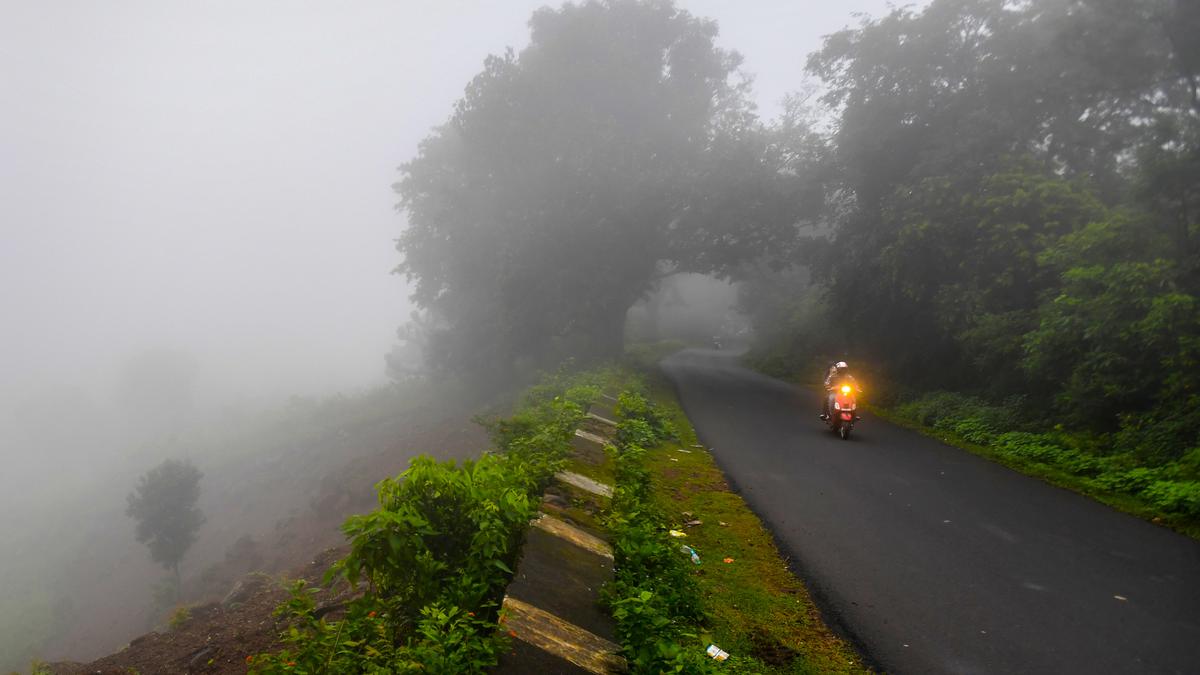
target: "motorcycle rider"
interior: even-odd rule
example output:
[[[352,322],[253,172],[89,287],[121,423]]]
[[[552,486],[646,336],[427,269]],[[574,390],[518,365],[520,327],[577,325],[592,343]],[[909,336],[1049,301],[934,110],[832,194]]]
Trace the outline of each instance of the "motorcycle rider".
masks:
[[[824,380],[824,386],[826,394],[824,398],[823,409],[820,419],[826,422],[829,418],[830,410],[836,389],[847,383],[854,388],[856,392],[862,393],[856,381],[850,373],[848,364],[844,361],[839,361],[831,365]]]

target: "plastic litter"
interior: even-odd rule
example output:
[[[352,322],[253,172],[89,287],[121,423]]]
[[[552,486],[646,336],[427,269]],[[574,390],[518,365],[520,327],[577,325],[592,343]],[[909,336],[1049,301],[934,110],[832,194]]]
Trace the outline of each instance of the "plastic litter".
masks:
[[[714,644],[710,644],[706,649],[706,653],[716,661],[725,661],[730,657],[729,653],[721,649]]]
[[[694,519],[686,522],[684,524],[685,527],[693,527],[702,525],[704,523],[698,519]]]
[[[697,565],[701,565],[701,560],[697,552],[689,546],[683,545],[680,550],[685,553],[689,555],[693,564]]]
[[[723,559],[723,563],[730,564],[734,562],[734,559],[731,557],[727,557]]]
[[[670,529],[668,533],[671,537],[680,538],[687,537],[686,533],[679,530],[674,529]]]

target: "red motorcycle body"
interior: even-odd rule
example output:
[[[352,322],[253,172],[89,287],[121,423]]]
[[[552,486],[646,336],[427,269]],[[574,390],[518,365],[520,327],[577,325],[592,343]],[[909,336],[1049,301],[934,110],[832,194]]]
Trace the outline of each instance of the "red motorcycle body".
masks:
[[[844,440],[848,439],[851,430],[858,419],[856,393],[853,387],[841,386],[834,389],[833,396],[829,418],[827,422],[832,430]]]

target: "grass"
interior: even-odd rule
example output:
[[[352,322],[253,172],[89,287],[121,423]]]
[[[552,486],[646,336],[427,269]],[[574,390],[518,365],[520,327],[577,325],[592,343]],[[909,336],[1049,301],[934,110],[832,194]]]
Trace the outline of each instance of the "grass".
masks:
[[[677,520],[671,526],[687,532],[687,538],[678,540],[693,547],[703,559],[698,580],[704,607],[710,618],[711,641],[732,655],[721,670],[732,673],[871,673],[855,650],[827,627],[802,582],[788,569],[770,534],[738,494],[733,493],[711,455],[697,444],[695,433],[671,391],[661,382],[650,389],[655,403],[670,413],[680,440],[662,444],[646,454],[646,466],[652,475],[652,498],[660,509]],[[686,513],[703,524],[686,528]]]
[[[887,421],[933,438],[1005,466],[1019,472],[1086,496],[1120,511],[1167,527],[1190,537],[1200,539],[1200,523],[1193,519],[1164,513],[1153,505],[1135,495],[1101,488],[1092,479],[1044,462],[1000,452],[992,446],[974,442],[951,430],[933,427],[899,413],[893,408],[865,405],[874,414]]]

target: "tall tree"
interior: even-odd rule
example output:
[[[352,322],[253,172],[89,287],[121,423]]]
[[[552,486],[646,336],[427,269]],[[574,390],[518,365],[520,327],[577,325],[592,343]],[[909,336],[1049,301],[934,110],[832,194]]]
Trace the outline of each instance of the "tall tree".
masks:
[[[843,322],[862,348],[893,366],[894,375],[912,378],[981,358],[1012,362],[1022,327],[1030,329],[1039,296],[1060,281],[1036,264],[1037,251],[1095,216],[1099,204],[1083,207],[1079,185],[1110,207],[1127,197],[1138,158],[1151,186],[1143,200],[1177,218],[1178,251],[1195,248],[1188,221],[1195,204],[1193,145],[1180,130],[1194,124],[1195,71],[1190,47],[1178,39],[1175,23],[1195,20],[1195,13],[1174,0],[935,0],[922,10],[901,9],[830,37],[807,66],[831,88],[825,100],[839,112],[832,153],[841,175],[837,188],[849,204],[836,223],[836,255],[825,255],[814,268],[830,286],[832,306],[850,310]],[[970,354],[962,353],[963,338],[968,338]]]
[[[179,566],[186,552],[195,541],[197,532],[206,519],[196,506],[199,495],[199,482],[203,475],[191,462],[168,459],[139,478],[137,486],[127,497],[127,515],[137,522],[136,535],[137,541],[147,545],[153,560],[173,572],[176,588],[180,585]]]
[[[396,245],[404,257],[397,270],[415,281],[414,302],[431,311],[443,332],[432,344],[435,365],[462,370],[505,370],[546,357],[611,355],[621,349],[626,311],[663,275],[680,270],[731,275],[737,263],[791,237],[790,184],[782,173],[746,99],[748,83],[738,72],[739,56],[715,47],[717,25],[679,10],[668,0],[591,0],[536,12],[530,22],[531,44],[518,55],[490,56],[447,122],[422,143],[418,156],[403,166],[396,188],[409,224]]]

